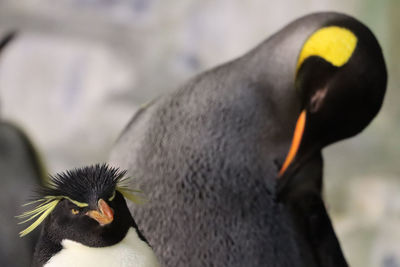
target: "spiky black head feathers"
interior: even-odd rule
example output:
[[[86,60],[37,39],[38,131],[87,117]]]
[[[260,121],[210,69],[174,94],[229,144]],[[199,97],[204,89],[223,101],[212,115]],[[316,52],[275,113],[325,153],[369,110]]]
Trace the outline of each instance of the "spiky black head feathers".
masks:
[[[111,198],[117,186],[123,179],[127,171],[121,171],[117,168],[111,167],[106,164],[96,164],[96,165],[85,167],[59,173],[50,177],[50,185],[41,190],[42,197],[46,196],[67,197],[75,201],[88,204],[93,203],[95,204],[99,198]]]
[[[21,236],[27,235],[43,222],[46,218],[56,207],[61,200],[66,199],[81,208],[88,207],[94,209],[97,207],[97,200],[102,199],[112,201],[115,196],[117,191],[126,198],[135,203],[139,203],[144,202],[139,190],[133,190],[128,187],[127,178],[125,178],[126,171],[121,171],[117,168],[111,167],[106,164],[96,164],[96,165],[85,167],[59,173],[50,177],[50,183],[38,190],[39,197],[33,201],[24,205],[38,204],[35,208],[16,217],[21,219],[25,219],[21,224],[36,219],[31,225],[20,233]]]

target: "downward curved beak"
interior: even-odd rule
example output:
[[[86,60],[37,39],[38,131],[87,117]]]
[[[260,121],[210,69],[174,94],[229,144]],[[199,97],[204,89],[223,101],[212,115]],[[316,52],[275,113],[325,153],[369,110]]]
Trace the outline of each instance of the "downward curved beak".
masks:
[[[96,210],[91,210],[86,213],[88,216],[95,220],[102,226],[110,224],[113,220],[114,216],[114,213],[112,209],[103,199],[99,199],[98,202],[98,209]]]
[[[299,116],[296,125],[292,141],[291,146],[284,162],[281,169],[280,169],[278,177],[282,177],[285,172],[289,166],[293,161],[295,158],[300,147],[300,146],[304,132],[306,121],[306,112],[304,109]]]

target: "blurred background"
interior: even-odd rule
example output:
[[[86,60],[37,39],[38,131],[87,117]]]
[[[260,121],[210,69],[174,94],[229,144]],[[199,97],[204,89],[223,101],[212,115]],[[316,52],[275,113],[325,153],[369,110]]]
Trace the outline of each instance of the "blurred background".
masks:
[[[25,132],[40,155],[46,171],[52,173],[79,166],[106,161],[114,141],[137,109],[153,98],[175,89],[193,75],[243,54],[289,22],[303,15],[317,11],[340,11],[354,16],[370,27],[377,37],[383,49],[389,73],[389,84],[383,108],[371,125],[359,136],[333,145],[324,150],[325,166],[325,194],[329,211],[349,264],[356,267],[400,267],[400,104],[399,77],[400,5],[399,0],[291,0],[281,1],[251,0],[176,0],[172,1],[152,0],[0,0],[0,35],[13,28],[20,33],[0,57],[0,118],[17,126]]]

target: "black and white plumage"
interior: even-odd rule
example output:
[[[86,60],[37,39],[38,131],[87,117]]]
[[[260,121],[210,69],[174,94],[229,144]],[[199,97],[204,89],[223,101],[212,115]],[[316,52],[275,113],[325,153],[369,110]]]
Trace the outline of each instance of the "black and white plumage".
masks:
[[[49,267],[56,266],[108,266],[155,267],[159,266],[156,258],[151,248],[139,230],[127,207],[124,196],[134,201],[139,200],[134,191],[124,187],[124,172],[104,164],[86,167],[60,173],[50,177],[50,184],[38,190],[40,197],[29,204],[38,204],[36,208],[21,215],[20,218],[28,218],[27,221],[37,219],[31,226],[21,232],[22,236],[28,234],[43,221],[42,231],[34,252],[33,266],[45,266]]]

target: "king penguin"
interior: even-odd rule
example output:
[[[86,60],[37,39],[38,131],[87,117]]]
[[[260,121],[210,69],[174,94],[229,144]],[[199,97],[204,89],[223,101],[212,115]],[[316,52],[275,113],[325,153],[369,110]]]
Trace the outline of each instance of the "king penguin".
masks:
[[[164,267],[179,267],[227,266],[232,267],[286,266],[317,267],[348,266],[333,228],[322,198],[323,166],[322,149],[333,142],[356,135],[368,125],[381,108],[386,88],[386,68],[381,49],[372,32],[358,20],[343,14],[327,12],[311,14],[294,21],[239,58],[200,74],[175,91],[152,102],[138,111],[118,139],[110,157],[113,164],[117,164],[135,176],[137,184],[149,198],[149,204],[132,211],[134,215]]]
[[[105,164],[89,166],[60,173],[50,177],[50,182],[39,190],[39,197],[26,205],[36,204],[35,208],[22,214],[18,218],[27,219],[23,223],[34,220],[32,224],[20,233],[21,237],[27,235],[43,222],[41,233],[35,248],[32,266],[61,267],[160,267],[155,254],[138,228],[128,208],[124,197],[137,203],[140,199],[135,190],[132,190],[125,186],[124,172]]]

